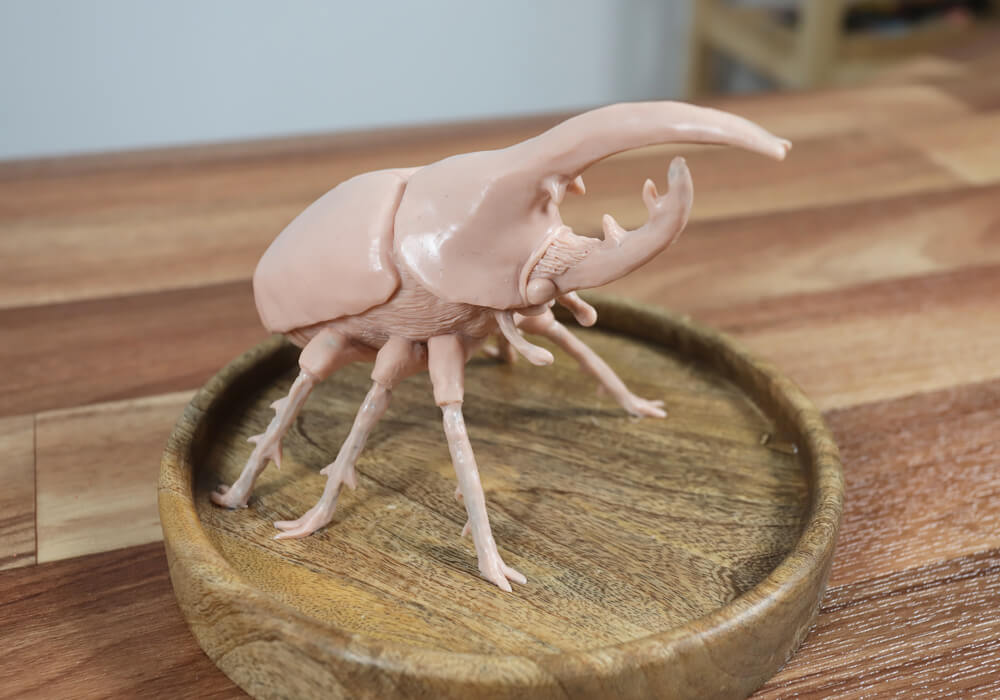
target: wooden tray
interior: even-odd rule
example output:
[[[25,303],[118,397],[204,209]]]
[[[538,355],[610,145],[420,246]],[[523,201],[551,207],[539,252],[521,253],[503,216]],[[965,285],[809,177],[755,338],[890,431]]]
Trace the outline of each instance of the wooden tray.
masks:
[[[276,337],[240,356],[201,389],[178,422],[164,454],[158,495],[173,585],[184,614],[202,648],[229,677],[255,697],[604,698],[747,696],[779,668],[803,639],[816,613],[829,572],[841,511],[843,488],[837,449],[818,412],[793,383],[719,333],[655,309],[597,297],[599,326],[579,333],[616,368],[637,394],[665,399],[671,415],[666,419],[630,419],[560,352],[548,369],[476,358],[468,365],[465,416],[481,468],[494,533],[505,561],[525,574],[529,582],[507,595],[478,576],[472,542],[458,537],[466,515],[453,496],[456,481],[426,374],[403,382],[358,464],[359,489],[342,491],[333,523],[307,539],[275,542],[272,521],[297,517],[318,499],[326,479],[317,472],[335,456],[369,384],[370,366],[356,366],[340,371],[315,391],[285,442],[283,470],[265,470],[247,510],[227,511],[210,505],[207,493],[219,483],[232,483],[250,452],[246,437],[262,431],[272,416],[269,403],[284,395],[297,370],[297,350]]]

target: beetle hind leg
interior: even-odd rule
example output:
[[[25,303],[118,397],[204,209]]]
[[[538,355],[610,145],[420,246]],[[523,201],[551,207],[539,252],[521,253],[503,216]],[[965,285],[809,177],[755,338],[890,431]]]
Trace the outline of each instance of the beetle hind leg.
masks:
[[[254,443],[254,448],[239,477],[231,486],[221,485],[209,496],[216,505],[231,508],[245,507],[257,478],[272,460],[280,469],[282,454],[281,442],[315,385],[337,369],[357,359],[357,352],[343,335],[325,328],[312,338],[304,348],[299,359],[300,373],[293,383],[288,395],[272,404],[275,414],[264,433],[250,437],[248,441]]]
[[[398,382],[426,366],[426,352],[423,346],[399,337],[391,337],[377,354],[372,375],[372,386],[360,408],[347,438],[342,445],[335,461],[320,472],[328,477],[322,496],[316,504],[298,519],[274,522],[275,527],[282,531],[274,539],[302,538],[328,524],[332,519],[341,488],[344,484],[353,489],[356,485],[355,465],[371,431],[387,410],[392,390]]]

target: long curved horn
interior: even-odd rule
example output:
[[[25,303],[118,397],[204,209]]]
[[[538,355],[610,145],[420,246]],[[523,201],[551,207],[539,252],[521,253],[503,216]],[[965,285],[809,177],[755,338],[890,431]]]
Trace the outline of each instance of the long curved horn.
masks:
[[[525,142],[507,150],[521,162],[526,163],[542,177],[561,176],[563,188],[591,164],[616,153],[649,145],[672,143],[720,144],[741,147],[780,160],[784,158],[791,146],[789,141],[777,137],[750,121],[727,112],[674,101],[622,103],[593,110],[572,118]]]

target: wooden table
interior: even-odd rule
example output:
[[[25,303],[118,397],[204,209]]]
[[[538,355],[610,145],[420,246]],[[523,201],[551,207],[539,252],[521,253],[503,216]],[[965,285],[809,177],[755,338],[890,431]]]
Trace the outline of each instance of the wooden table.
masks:
[[[1000,696],[1000,181],[1000,54],[986,51],[961,60],[935,58],[909,65],[872,86],[835,92],[773,95],[718,102],[795,141],[795,150],[783,165],[735,150],[685,148],[698,190],[692,223],[675,248],[610,290],[680,310],[728,331],[792,375],[823,410],[842,448],[847,486],[846,510],[830,587],[814,630],[793,660],[759,693],[759,697]],[[237,697],[243,695],[200,651],[181,618],[170,587],[157,519],[154,488],[163,441],[192,391],[227,361],[262,338],[247,278],[268,242],[303,207],[339,180],[368,169],[427,162],[452,153],[507,145],[557,121],[547,118],[0,165],[0,566],[0,697]],[[598,231],[601,212],[612,211],[627,228],[643,221],[640,186],[647,174],[664,181],[669,148],[635,152],[604,162],[587,175],[589,194],[567,205],[567,219],[581,230]]]

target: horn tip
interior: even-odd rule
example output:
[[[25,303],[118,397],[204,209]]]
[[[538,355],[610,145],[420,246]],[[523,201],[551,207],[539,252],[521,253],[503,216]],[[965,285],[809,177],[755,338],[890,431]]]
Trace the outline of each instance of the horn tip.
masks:
[[[685,176],[688,172],[686,161],[683,157],[677,156],[671,160],[668,172],[668,181],[671,183],[675,183]]]
[[[776,138],[774,143],[774,147],[771,154],[775,159],[780,161],[784,160],[788,153],[792,147],[792,143],[788,139]]]

